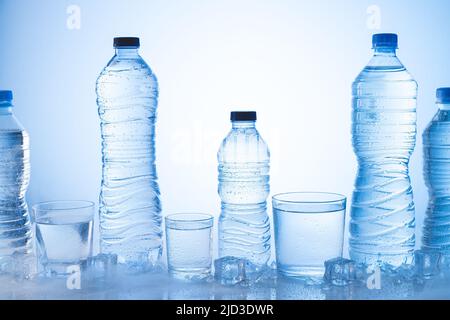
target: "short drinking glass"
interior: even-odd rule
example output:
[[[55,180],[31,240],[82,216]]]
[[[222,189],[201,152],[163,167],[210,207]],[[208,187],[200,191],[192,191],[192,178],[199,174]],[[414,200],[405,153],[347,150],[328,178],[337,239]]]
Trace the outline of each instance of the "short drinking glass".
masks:
[[[325,271],[324,262],[330,259],[342,256],[344,235],[346,201],[346,197],[342,195],[329,193],[287,193],[274,196],[272,200],[274,217],[276,251],[278,272],[283,275],[293,277],[322,277]]]
[[[56,201],[41,203],[33,206],[36,229],[37,250],[39,265],[47,276],[63,276],[69,274],[72,266],[80,266],[82,262],[92,255],[93,233],[94,203],[86,201]]]
[[[168,270],[172,277],[182,280],[200,280],[208,278],[211,274],[212,262],[212,237],[213,217],[205,214],[188,213],[168,215],[165,219],[167,250]]]

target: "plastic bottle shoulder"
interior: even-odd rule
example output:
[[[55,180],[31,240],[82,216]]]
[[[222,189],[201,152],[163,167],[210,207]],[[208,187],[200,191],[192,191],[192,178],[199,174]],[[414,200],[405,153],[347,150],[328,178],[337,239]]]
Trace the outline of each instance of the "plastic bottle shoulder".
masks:
[[[0,131],[17,132],[22,132],[26,133],[25,129],[15,116],[11,113],[12,114],[0,114]]]
[[[438,110],[438,111],[430,122],[425,129],[423,134],[423,138],[427,141],[433,138],[445,136],[450,136],[450,110]]]
[[[140,55],[132,57],[134,58],[126,57],[122,57],[118,55],[112,56],[112,58],[101,72],[97,80],[97,82],[101,81],[104,77],[110,77],[112,73],[113,73],[120,77],[122,74],[129,78],[138,77],[142,79],[148,78],[152,82],[157,83],[157,79],[155,75],[150,67],[144,60]]]
[[[354,83],[373,81],[409,81],[413,82],[417,87],[417,84],[413,77],[410,73],[405,67],[402,63],[397,56],[374,56],[355,79]]]
[[[218,158],[219,162],[232,162],[236,163],[247,162],[265,162],[270,160],[270,152],[267,144],[256,129],[232,129],[223,141],[218,152]]]

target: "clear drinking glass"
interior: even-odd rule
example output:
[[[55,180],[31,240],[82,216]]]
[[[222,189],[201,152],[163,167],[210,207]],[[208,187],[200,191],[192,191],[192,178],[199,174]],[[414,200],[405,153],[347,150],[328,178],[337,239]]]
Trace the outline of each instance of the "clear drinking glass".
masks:
[[[212,230],[214,218],[210,215],[195,213],[181,213],[167,216],[165,219],[167,251],[168,270],[172,277],[183,280],[199,280],[207,278],[211,275],[212,263]]]
[[[69,273],[68,268],[79,265],[92,255],[93,235],[93,222],[95,206],[94,202],[82,201],[55,201],[36,204],[33,208],[36,225],[36,232],[37,250],[39,266],[47,276],[63,276]]]
[[[344,235],[346,202],[346,196],[330,193],[301,193],[288,193],[276,195],[272,199],[274,219],[277,268],[280,274],[293,277],[322,277],[325,271],[324,262],[330,259],[342,256]]]

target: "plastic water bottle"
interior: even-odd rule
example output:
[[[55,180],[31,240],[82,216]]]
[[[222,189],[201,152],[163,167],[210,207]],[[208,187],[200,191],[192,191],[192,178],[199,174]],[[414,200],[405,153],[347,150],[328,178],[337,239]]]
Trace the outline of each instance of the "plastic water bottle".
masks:
[[[416,134],[416,112],[417,84],[396,56],[398,39],[396,34],[375,34],[373,38],[374,57],[359,75],[353,84],[353,145],[359,165],[352,202],[350,228],[350,255],[353,260],[369,264],[379,263],[397,266],[412,263],[415,243],[415,209],[408,168],[409,160],[415,146]]]
[[[139,268],[153,265],[159,262],[162,248],[161,209],[155,164],[155,127],[158,96],[158,84],[155,75],[138,53],[140,45],[139,38],[114,38],[114,45],[116,53],[97,79],[97,100],[101,122],[103,162],[103,175],[100,199],[100,217],[101,249],[102,253],[117,255],[119,263]]]
[[[256,112],[231,112],[232,129],[223,141],[218,154],[219,185],[218,191],[222,201],[219,223],[219,257],[239,258],[248,261],[256,267],[265,266],[270,258],[270,225],[266,207],[266,200],[269,194],[269,170],[270,154],[267,145],[261,137],[255,126],[256,118]]]
[[[437,103],[439,110],[423,134],[424,150],[424,167],[425,179],[429,192],[430,199],[424,226],[423,239],[423,250],[438,251],[446,255],[450,255],[450,88],[441,88],[437,90]]]
[[[13,95],[11,91],[0,91],[0,272],[5,271],[7,272],[16,270],[9,270],[8,264],[13,263],[20,256],[28,256],[32,254],[32,231],[29,213],[25,197],[30,177],[30,161],[29,138],[28,134],[12,113],[13,105],[12,106]]]

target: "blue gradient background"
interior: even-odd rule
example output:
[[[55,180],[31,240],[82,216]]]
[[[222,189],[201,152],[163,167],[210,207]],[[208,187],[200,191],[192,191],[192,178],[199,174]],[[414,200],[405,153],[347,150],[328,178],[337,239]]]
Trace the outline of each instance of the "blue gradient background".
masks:
[[[436,111],[434,95],[436,86],[450,86],[449,40],[450,22],[450,0],[349,1],[229,0],[225,1],[175,0],[154,1],[84,0],[61,1],[47,0],[0,0],[0,88],[14,90],[17,116],[30,133],[32,146],[32,179],[28,194],[29,203],[60,199],[85,199],[97,202],[101,176],[101,144],[95,92],[95,79],[113,54],[112,37],[135,35],[141,37],[141,54],[157,74],[160,85],[159,117],[157,127],[157,160],[164,214],[182,211],[201,211],[218,215],[216,152],[222,139],[229,129],[229,112],[233,109],[256,109],[259,116],[258,128],[271,147],[273,168],[271,179],[272,194],[288,191],[307,190],[335,191],[351,196],[357,163],[351,147],[351,83],[370,58],[371,34],[375,32],[398,32],[400,37],[400,58],[419,83],[420,91],[418,110],[418,141],[410,166],[417,211],[417,233],[419,241],[427,202],[427,194],[422,175],[422,132]],[[81,30],[69,30],[66,25],[68,17],[66,10],[71,3],[81,7]],[[367,8],[374,4],[381,8],[381,30],[369,30]]]

